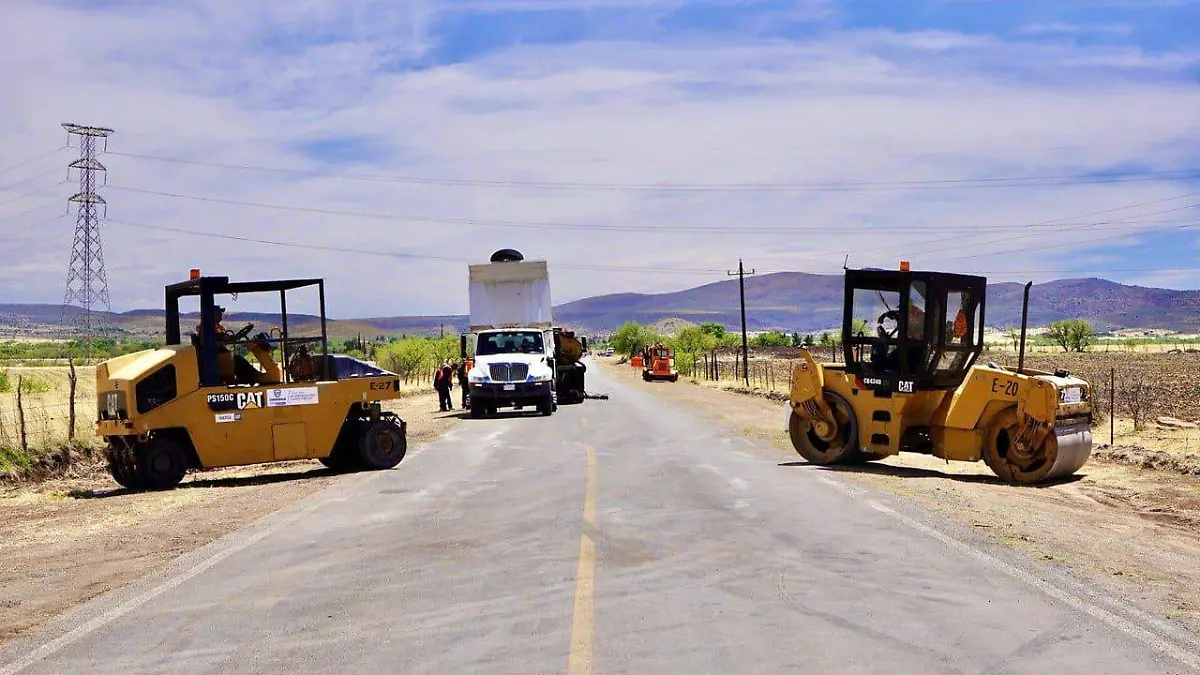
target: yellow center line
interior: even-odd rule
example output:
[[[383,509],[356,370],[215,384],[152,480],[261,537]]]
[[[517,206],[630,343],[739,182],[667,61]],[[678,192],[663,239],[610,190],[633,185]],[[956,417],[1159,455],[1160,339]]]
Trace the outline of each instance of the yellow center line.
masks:
[[[587,477],[582,529],[574,604],[571,647],[567,669],[568,675],[591,675],[595,672],[593,654],[595,547],[594,539],[596,500],[596,461],[594,448],[587,445]]]

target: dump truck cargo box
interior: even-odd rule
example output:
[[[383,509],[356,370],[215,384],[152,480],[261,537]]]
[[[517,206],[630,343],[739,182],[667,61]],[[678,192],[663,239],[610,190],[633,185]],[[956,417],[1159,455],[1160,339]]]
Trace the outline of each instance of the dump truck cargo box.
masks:
[[[469,322],[471,330],[510,327],[550,327],[552,323],[552,305],[547,265],[545,261],[515,261],[469,265]]]

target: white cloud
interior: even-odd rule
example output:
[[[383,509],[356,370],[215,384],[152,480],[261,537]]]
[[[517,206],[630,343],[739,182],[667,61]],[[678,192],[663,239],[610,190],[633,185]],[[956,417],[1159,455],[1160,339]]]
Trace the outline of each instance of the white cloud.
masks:
[[[1061,22],[1027,24],[1021,27],[1018,32],[1027,35],[1065,35],[1074,36],[1090,34],[1127,36],[1133,33],[1134,27],[1128,24],[1073,24]]]
[[[1137,161],[1162,171],[1195,162],[1199,91],[1168,77],[1190,54],[1143,57],[1132,49],[1028,44],[946,32],[839,31],[802,43],[735,38],[517,46],[453,65],[408,68],[441,40],[431,27],[447,8],[431,2],[355,2],[251,3],[211,0],[182,8],[87,12],[29,2],[7,9],[9,20],[0,30],[0,64],[10,76],[0,83],[0,136],[16,160],[62,145],[61,120],[114,126],[113,151],[219,162],[388,175],[490,180],[641,184],[940,180],[946,178],[1079,173]],[[485,260],[493,249],[511,246],[549,260],[559,301],[603,292],[668,290],[715,279],[742,257],[754,268],[838,272],[847,251],[855,264],[893,264],[900,256],[925,251],[913,263],[1002,271],[1060,267],[1083,228],[1002,242],[1029,229],[998,229],[1179,195],[1189,188],[1171,181],[1016,189],[689,193],[442,186],[237,171],[135,159],[106,155],[112,185],[105,245],[114,305],[155,297],[193,266],[238,277],[325,276],[332,316],[465,312],[465,264],[338,254],[153,232],[115,222],[154,223],[226,235]],[[72,217],[43,232],[12,239],[30,254],[0,270],[0,300],[57,302],[65,279]],[[168,198],[114,189],[120,187],[322,209],[494,221],[641,226],[646,232],[508,228],[301,213]],[[380,157],[325,166],[300,150],[303,142],[325,138],[366,138],[383,146]],[[718,275],[603,272],[556,268],[556,263],[718,270]],[[65,152],[0,178],[0,185],[67,163]],[[34,200],[0,207],[0,235],[32,219],[2,220]],[[1109,68],[1134,60],[1162,77],[1134,77]],[[652,232],[661,227],[723,228],[708,233]],[[976,260],[964,242],[986,242]],[[53,192],[56,174],[34,183]],[[292,49],[296,35],[315,47]],[[500,11],[466,5],[452,11]],[[793,228],[786,234],[750,231]]]

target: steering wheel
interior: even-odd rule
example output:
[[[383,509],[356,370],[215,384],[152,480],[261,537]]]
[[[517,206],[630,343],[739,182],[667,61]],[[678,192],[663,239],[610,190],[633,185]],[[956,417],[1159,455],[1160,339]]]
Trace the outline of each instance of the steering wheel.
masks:
[[[237,332],[233,334],[232,341],[240,341],[246,338],[253,329],[255,324],[249,323]]]
[[[898,333],[900,320],[900,314],[898,310],[888,310],[881,314],[877,319],[877,331],[880,337],[892,339],[896,337]],[[894,320],[895,327],[889,331],[884,326],[884,322],[889,319]]]

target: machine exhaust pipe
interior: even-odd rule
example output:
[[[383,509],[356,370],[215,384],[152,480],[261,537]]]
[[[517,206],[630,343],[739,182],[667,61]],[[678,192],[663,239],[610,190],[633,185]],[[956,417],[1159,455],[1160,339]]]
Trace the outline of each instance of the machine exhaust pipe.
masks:
[[[1031,280],[1025,285],[1024,289],[1020,338],[1018,366],[1017,373],[1022,373],[1025,355],[1028,311],[1029,297],[1030,289],[1033,283]]]

